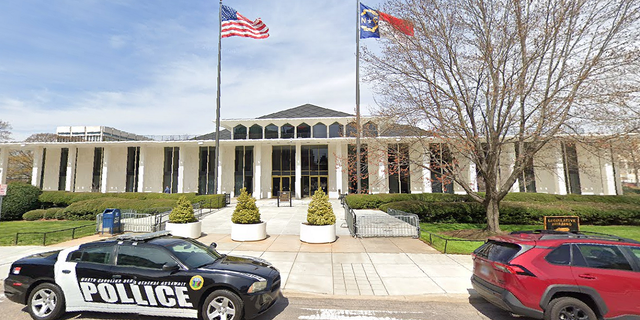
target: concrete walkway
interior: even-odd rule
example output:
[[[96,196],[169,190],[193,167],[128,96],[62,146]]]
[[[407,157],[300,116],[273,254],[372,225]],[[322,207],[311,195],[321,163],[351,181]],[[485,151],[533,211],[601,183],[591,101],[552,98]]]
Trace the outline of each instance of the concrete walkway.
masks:
[[[197,240],[206,244],[216,242],[221,253],[259,257],[271,262],[281,271],[283,282],[283,293],[301,293],[347,296],[409,296],[466,295],[473,294],[470,282],[472,270],[472,261],[469,255],[457,255],[441,254],[418,239],[408,238],[370,238],[358,239],[350,236],[344,218],[344,210],[336,200],[331,200],[337,219],[337,241],[330,244],[310,244],[299,241],[300,222],[306,221],[307,200],[294,201],[293,207],[276,207],[275,200],[257,200],[262,220],[267,222],[268,239],[252,242],[237,242],[230,239],[231,227],[230,218],[234,208],[234,204],[209,215],[203,219],[203,236]],[[67,247],[101,238],[97,235],[46,247],[0,247],[0,278],[6,277],[11,262],[22,256],[32,253]]]

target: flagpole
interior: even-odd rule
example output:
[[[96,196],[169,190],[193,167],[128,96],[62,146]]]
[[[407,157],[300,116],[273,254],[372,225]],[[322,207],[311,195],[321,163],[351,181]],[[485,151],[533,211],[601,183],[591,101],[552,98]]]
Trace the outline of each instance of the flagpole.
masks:
[[[215,155],[214,180],[214,190],[213,194],[218,194],[218,182],[219,150],[220,128],[220,102],[221,70],[221,34],[222,4],[222,0],[220,0],[219,7],[219,33],[217,74],[217,86],[216,109],[216,123],[215,146]]]
[[[360,88],[359,65],[359,54],[360,24],[360,0],[357,0],[357,9],[356,50],[356,149],[357,183],[357,194],[360,194],[362,190],[361,181],[361,166],[360,159],[361,161],[360,128]]]

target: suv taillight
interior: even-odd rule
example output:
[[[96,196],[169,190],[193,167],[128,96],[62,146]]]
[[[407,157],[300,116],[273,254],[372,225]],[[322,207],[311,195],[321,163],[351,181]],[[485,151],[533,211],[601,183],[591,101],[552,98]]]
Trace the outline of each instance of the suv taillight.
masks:
[[[535,277],[535,275],[525,268],[519,265],[515,265],[499,263],[500,262],[494,262],[493,265],[494,265],[494,269],[503,272],[512,274],[530,276]]]

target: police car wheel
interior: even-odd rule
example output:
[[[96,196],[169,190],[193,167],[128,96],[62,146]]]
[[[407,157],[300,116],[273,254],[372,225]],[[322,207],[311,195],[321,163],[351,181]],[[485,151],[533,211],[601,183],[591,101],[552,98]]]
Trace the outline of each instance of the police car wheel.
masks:
[[[235,294],[227,290],[216,290],[208,296],[203,305],[202,315],[204,320],[237,320],[242,319],[243,308],[243,304],[240,298]]]
[[[50,320],[58,318],[64,311],[64,306],[65,302],[63,294],[59,287],[57,285],[50,283],[44,283],[37,286],[31,293],[28,300],[28,310],[33,319],[40,320]]]

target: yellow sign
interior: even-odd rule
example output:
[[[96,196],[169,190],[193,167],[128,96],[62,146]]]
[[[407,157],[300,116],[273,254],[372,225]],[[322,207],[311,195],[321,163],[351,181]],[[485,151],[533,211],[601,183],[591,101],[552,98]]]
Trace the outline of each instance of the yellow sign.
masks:
[[[197,291],[198,290],[199,290],[203,287],[204,283],[204,280],[202,276],[198,275],[197,275],[195,276],[194,276],[190,279],[189,284],[190,288]]]
[[[571,232],[579,232],[579,216],[544,216],[544,224],[545,230],[549,230]]]

